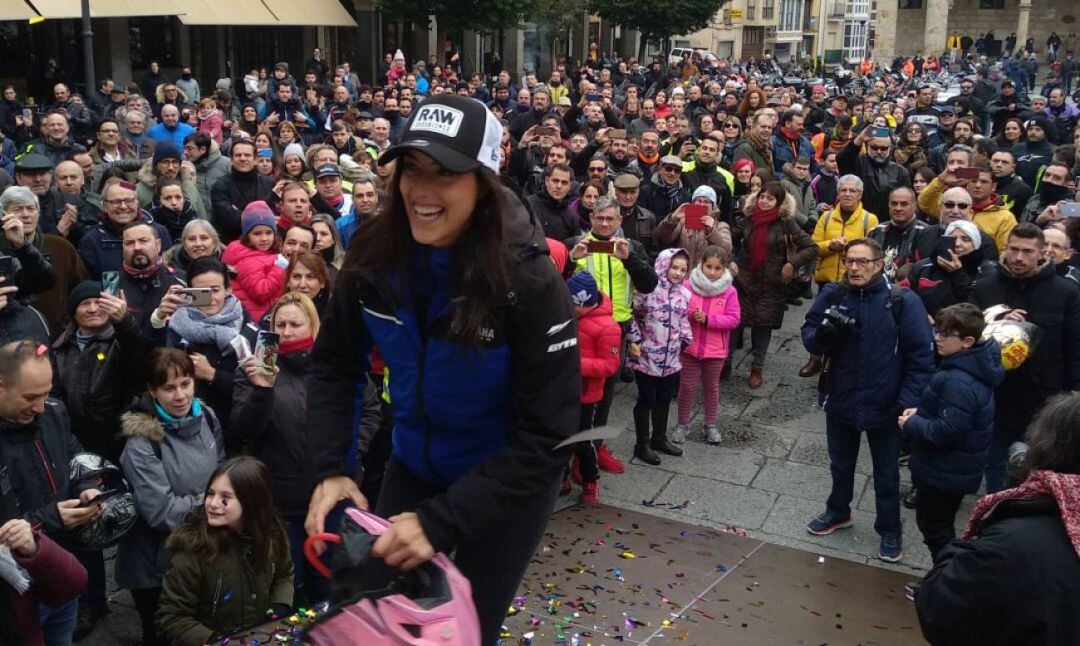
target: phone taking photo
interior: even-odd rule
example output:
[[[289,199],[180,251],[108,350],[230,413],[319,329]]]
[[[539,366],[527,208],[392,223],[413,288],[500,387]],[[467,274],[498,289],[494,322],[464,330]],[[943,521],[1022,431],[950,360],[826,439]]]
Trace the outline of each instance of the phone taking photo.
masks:
[[[273,375],[276,364],[280,341],[280,334],[267,331],[259,331],[257,335],[256,344],[254,353],[256,369],[261,375]]]
[[[14,265],[14,258],[11,256],[0,254],[0,277],[4,278],[6,283],[10,284],[14,277],[15,270]]]
[[[1080,218],[1080,202],[1072,202],[1063,202],[1058,208],[1058,214],[1064,218]]]
[[[592,239],[586,241],[586,249],[588,253],[601,253],[614,254],[615,250],[615,242],[612,240],[602,241],[604,240],[590,240]]]
[[[212,304],[212,290],[209,288],[184,288],[177,291],[186,297],[185,305],[195,307],[205,307]]]
[[[971,180],[978,180],[980,171],[977,167],[964,167],[954,170],[953,172],[956,177],[960,179]]]
[[[101,281],[102,292],[115,296],[119,296],[119,284],[120,276],[118,271],[103,271]]]

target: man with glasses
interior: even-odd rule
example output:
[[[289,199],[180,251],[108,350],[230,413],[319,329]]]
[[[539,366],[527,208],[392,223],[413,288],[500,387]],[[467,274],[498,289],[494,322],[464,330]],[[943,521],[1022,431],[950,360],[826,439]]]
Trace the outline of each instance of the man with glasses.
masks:
[[[1044,257],[1045,234],[1034,223],[1021,223],[1011,231],[1001,263],[981,273],[973,288],[970,300],[982,309],[1003,304],[1011,309],[1002,317],[1007,320],[1027,322],[1039,327],[1040,339],[1031,350],[1030,356],[1018,367],[1009,371],[995,392],[996,402],[994,434],[986,469],[986,492],[993,493],[1005,489],[1005,463],[1008,446],[1021,439],[1035,414],[1051,395],[1080,389],[1080,291],[1073,282],[1059,276],[1052,261]]]
[[[73,287],[89,276],[73,245],[61,235],[43,233],[39,226],[41,212],[38,197],[28,188],[21,186],[11,186],[0,195],[0,214],[14,216],[21,220],[23,233],[27,245],[35,250],[50,267],[50,272],[54,277],[49,288],[33,295],[32,302],[49,326],[49,338],[56,338],[70,317],[66,303],[68,295]],[[30,253],[28,249],[17,251],[9,251],[10,241],[0,240],[0,249],[19,259],[21,265],[33,264],[33,260],[24,260],[19,254]],[[25,297],[32,293],[32,288],[20,287],[21,296]]]
[[[642,191],[639,203],[654,214],[661,220],[665,218],[679,206],[689,202],[691,193],[682,177],[683,161],[675,155],[668,155],[661,158],[659,171],[655,173]]]
[[[130,173],[138,170],[140,162],[136,151],[122,136],[118,122],[112,119],[104,119],[99,123],[97,133],[97,144],[89,151],[94,167],[94,177],[101,177],[106,169],[110,167],[119,167]]]
[[[1058,275],[1071,281],[1080,287],[1080,269],[1068,262],[1075,255],[1070,238],[1063,229],[1055,227],[1049,227],[1043,230],[1046,243],[1044,250],[1044,256],[1052,262]]]
[[[976,78],[970,76],[963,79],[960,84],[960,96],[967,99],[972,112],[980,125],[981,132],[988,132],[989,123],[986,108],[986,102],[975,93],[976,82]]]
[[[603,155],[599,154],[590,159],[587,166],[585,180],[595,180],[601,182],[604,186],[608,186],[608,164]]]
[[[941,194],[937,207],[934,212],[938,220],[937,224],[929,227],[921,239],[918,254],[918,258],[928,258],[933,254],[937,240],[952,222],[959,220],[973,221],[973,213],[972,206],[974,201],[967,189],[960,186],[954,186]],[[996,262],[999,257],[998,249],[993,239],[984,231],[976,226],[980,236],[979,249],[986,261]]]
[[[100,280],[103,271],[127,271],[134,266],[125,266],[128,260],[125,254],[123,242],[123,232],[126,226],[133,222],[147,221],[147,217],[139,209],[134,186],[126,183],[114,183],[108,187],[103,195],[103,203],[106,213],[105,219],[84,235],[78,246],[79,254],[92,280]],[[160,224],[154,223],[151,225],[158,233],[157,239],[165,243],[165,248],[171,246],[172,242],[166,229]]]
[[[842,251],[846,273],[842,282],[827,285],[815,300],[802,327],[802,339],[808,351],[828,358],[829,367],[820,403],[826,414],[826,428],[832,485],[825,511],[808,522],[807,532],[821,537],[852,525],[851,504],[854,494],[854,477],[862,433],[866,433],[872,457],[876,516],[875,528],[880,538],[878,558],[895,563],[902,559],[902,526],[900,518],[898,416],[904,409],[916,407],[934,366],[933,336],[925,308],[916,294],[891,283],[883,276],[884,260],[880,244],[862,237],[848,242]]]
[[[575,272],[589,270],[601,290],[610,297],[613,309],[613,317],[623,330],[623,340],[629,328],[635,291],[646,295],[656,289],[658,278],[644,246],[640,241],[617,236],[622,229],[623,221],[618,203],[607,196],[600,196],[590,216],[591,229],[583,235],[566,241]],[[614,394],[614,389],[621,376],[617,375],[606,380],[603,399],[595,405],[593,427],[606,425]],[[602,443],[598,450],[598,464],[601,470],[614,473],[623,473],[624,466]],[[590,241],[610,242],[614,247],[609,250],[590,250]],[[620,342],[621,349],[626,343]]]
[[[843,175],[853,174],[861,177],[865,185],[861,203],[873,214],[883,214],[888,212],[888,195],[893,187],[911,185],[910,175],[906,168],[892,160],[893,142],[888,131],[869,127],[864,129],[840,151],[837,157],[839,172]],[[866,153],[860,152],[865,144]]]

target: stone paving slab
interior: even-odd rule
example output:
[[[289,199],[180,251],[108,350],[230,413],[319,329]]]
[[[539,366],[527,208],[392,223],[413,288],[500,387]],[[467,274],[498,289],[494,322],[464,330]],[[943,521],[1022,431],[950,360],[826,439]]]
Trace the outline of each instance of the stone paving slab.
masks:
[[[902,596],[906,575],[777,545],[729,531],[724,532],[641,513],[601,505],[572,507],[555,514],[504,625],[507,644],[803,644],[922,644],[913,606]]]

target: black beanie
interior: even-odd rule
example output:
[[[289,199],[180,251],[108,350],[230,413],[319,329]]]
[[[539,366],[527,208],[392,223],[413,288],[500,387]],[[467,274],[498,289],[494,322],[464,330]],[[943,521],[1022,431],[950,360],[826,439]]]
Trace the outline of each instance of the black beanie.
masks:
[[[72,289],[67,301],[69,313],[72,317],[79,304],[86,299],[99,297],[102,292],[102,288],[99,282],[89,280],[81,282]]]

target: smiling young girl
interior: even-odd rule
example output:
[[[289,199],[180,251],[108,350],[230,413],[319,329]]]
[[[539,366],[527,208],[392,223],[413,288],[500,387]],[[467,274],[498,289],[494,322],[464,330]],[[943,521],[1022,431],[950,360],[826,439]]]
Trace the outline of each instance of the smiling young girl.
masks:
[[[648,464],[659,465],[660,460],[655,451],[679,457],[683,452],[667,439],[667,422],[670,403],[676,391],[681,368],[680,351],[692,342],[692,331],[687,316],[690,294],[684,283],[690,269],[690,256],[685,250],[676,248],[662,251],[655,262],[655,269],[659,280],[657,288],[650,294],[634,294],[634,316],[628,338],[631,344],[629,365],[633,369],[638,390],[638,399],[633,411],[637,439],[634,456]]]
[[[712,444],[719,443],[721,438],[716,422],[719,393],[719,378],[725,362],[730,354],[730,332],[740,323],[740,310],[737,292],[733,286],[733,277],[728,268],[732,258],[726,250],[717,246],[708,246],[704,251],[699,265],[691,271],[688,283],[691,295],[688,307],[688,315],[694,341],[682,351],[681,360],[684,373],[680,383],[678,398],[678,420],[672,434],[672,441],[683,443],[688,435],[693,402],[701,385],[706,440]]]
[[[171,566],[165,577],[156,622],[159,634],[164,642],[176,646],[199,646],[231,632],[262,622],[270,612],[282,615],[290,613],[293,599],[293,566],[284,527],[273,504],[269,472],[265,464],[251,456],[238,456],[220,465],[212,474],[205,489],[204,502],[191,519],[180,526],[169,536],[165,546],[171,553]]]

